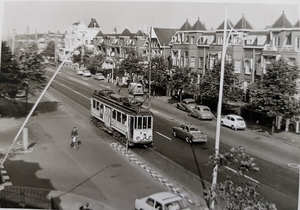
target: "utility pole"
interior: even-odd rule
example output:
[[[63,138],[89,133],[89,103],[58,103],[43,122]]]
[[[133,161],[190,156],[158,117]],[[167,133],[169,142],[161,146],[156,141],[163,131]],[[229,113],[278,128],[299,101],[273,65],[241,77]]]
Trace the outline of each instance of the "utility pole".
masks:
[[[148,104],[150,110],[151,104],[151,37],[152,27],[150,27],[149,40],[149,93]]]
[[[218,156],[219,154],[220,133],[221,116],[222,106],[223,83],[224,73],[225,58],[227,43],[226,31],[227,29],[227,5],[225,8],[225,19],[224,23],[223,42],[222,54],[221,67],[220,83],[219,92],[218,107],[217,112],[217,124],[216,131],[215,150],[215,156]],[[217,163],[213,170],[213,179],[211,187],[212,192],[214,195],[214,192],[217,182],[218,165]],[[211,208],[214,209],[214,200],[212,200],[211,204]]]
[[[81,54],[81,63],[83,64],[84,50],[84,37],[85,35],[86,34],[82,33],[82,41]]]

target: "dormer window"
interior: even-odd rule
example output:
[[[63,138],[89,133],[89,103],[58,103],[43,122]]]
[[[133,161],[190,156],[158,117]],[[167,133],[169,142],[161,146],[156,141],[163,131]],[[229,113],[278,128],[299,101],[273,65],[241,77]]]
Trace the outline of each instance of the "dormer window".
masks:
[[[186,36],[185,43],[189,43],[189,36]]]

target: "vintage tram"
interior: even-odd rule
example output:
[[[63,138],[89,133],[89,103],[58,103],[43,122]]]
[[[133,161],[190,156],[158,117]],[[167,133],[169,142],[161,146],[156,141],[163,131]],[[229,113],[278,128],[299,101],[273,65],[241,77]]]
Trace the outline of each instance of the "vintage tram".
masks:
[[[143,107],[141,103],[131,103],[127,97],[116,94],[111,90],[107,89],[103,90],[95,90],[91,98],[91,120],[93,124],[102,129],[112,134],[114,138],[124,144],[128,144],[130,146],[140,145],[147,146],[151,146],[153,143],[153,115],[148,108]]]

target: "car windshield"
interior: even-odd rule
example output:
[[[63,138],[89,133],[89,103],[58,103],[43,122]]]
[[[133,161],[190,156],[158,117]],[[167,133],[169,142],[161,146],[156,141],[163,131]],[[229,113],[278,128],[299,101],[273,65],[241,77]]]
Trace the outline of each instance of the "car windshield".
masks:
[[[187,204],[182,200],[177,200],[179,201],[174,201],[166,204],[165,207],[166,210],[178,210],[185,209],[187,208]]]
[[[88,70],[86,70],[85,73],[90,73],[90,71]]]
[[[198,131],[200,130],[196,127],[192,127],[191,126],[190,131]]]
[[[203,111],[211,111],[207,108],[203,108]]]
[[[244,121],[243,118],[236,118],[237,121]]]
[[[187,101],[187,104],[195,104],[195,101]]]

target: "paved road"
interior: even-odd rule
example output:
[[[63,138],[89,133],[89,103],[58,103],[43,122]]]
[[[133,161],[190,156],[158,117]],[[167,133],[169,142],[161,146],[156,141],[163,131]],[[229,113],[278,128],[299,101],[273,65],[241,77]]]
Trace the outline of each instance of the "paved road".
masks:
[[[262,159],[270,162],[274,162],[276,165],[265,162],[261,165],[274,171],[278,170],[277,164],[281,172],[276,172],[275,176],[270,176],[274,179],[268,179],[262,175],[259,180],[266,182],[278,183],[276,178],[280,177],[282,179],[289,179],[293,184],[293,182],[297,183],[297,175],[294,169],[288,167],[287,163],[295,162],[297,158],[299,150],[298,148],[287,144],[279,145],[275,142],[260,136],[249,131],[243,132],[235,132],[225,128],[222,128],[222,141],[233,146],[238,146],[242,144],[249,152]],[[210,137],[214,137],[215,127],[209,122],[201,122],[195,119],[190,118],[183,112],[179,112],[176,109],[176,116],[172,110],[177,108],[167,106],[163,106],[163,112],[158,114],[166,113],[164,115],[165,119],[170,119],[178,123],[188,121],[197,124],[207,132],[209,133]],[[80,88],[83,96],[79,97],[76,99],[78,103],[85,104],[79,98],[83,98],[93,85],[92,81],[87,82],[83,81]],[[287,188],[291,192],[292,190],[292,197],[297,198],[297,184],[286,185],[282,182]],[[286,200],[282,201],[284,207],[284,203],[288,203],[291,205],[290,209],[293,209],[296,205],[296,199],[285,198]],[[194,160],[191,156],[189,161],[179,157],[179,164],[187,166],[186,162],[194,162]],[[282,187],[279,183],[273,186],[279,190],[278,196],[272,198],[276,201],[277,197],[283,196],[280,191]],[[176,157],[174,155],[169,156],[164,153],[167,151],[159,151],[158,151],[176,162]],[[272,154],[277,154],[281,153],[286,154],[286,150],[291,155],[284,155],[278,158]],[[266,190],[266,195],[270,195],[270,188],[267,187],[263,190]],[[188,169],[196,173],[195,164],[191,164],[195,169]],[[74,82],[72,89],[79,88]],[[108,85],[100,82],[101,88]],[[162,144],[161,148],[166,148],[166,144]],[[266,144],[268,148],[273,148],[270,150],[265,148]],[[87,108],[90,105],[86,103]],[[75,80],[79,81],[75,76]],[[177,120],[179,116],[181,120]],[[178,143],[182,145],[182,142]]]

